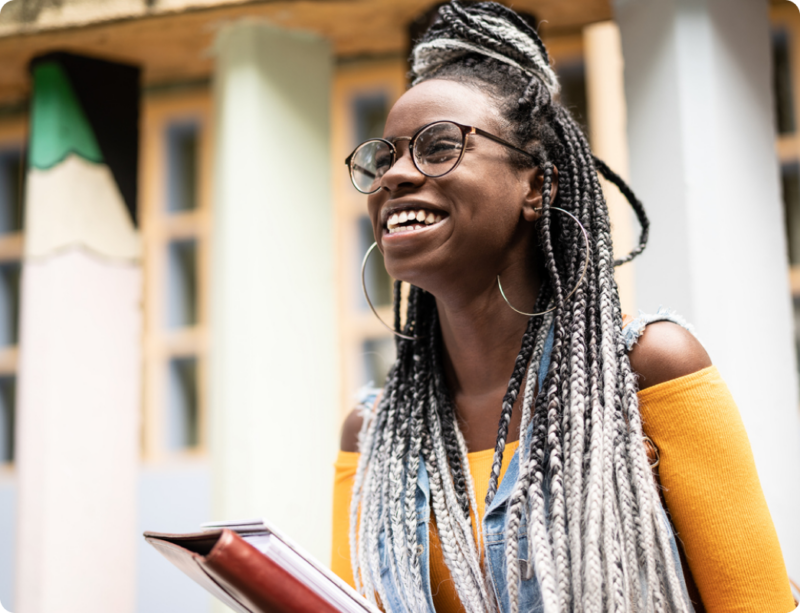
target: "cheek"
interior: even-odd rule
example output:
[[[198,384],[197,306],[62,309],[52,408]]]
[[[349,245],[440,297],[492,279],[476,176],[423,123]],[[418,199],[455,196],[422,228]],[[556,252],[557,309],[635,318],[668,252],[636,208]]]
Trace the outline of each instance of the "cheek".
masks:
[[[380,225],[380,210],[384,199],[381,195],[381,191],[367,197],[367,213],[370,219],[376,239],[380,236],[381,223]]]
[[[521,217],[523,209],[518,190],[507,184],[501,184],[501,186],[488,186],[484,184],[475,186],[470,190],[466,190],[463,196],[465,201],[469,201],[471,205],[464,208],[467,215],[465,220],[472,230],[477,230],[486,235],[509,236],[513,235]]]

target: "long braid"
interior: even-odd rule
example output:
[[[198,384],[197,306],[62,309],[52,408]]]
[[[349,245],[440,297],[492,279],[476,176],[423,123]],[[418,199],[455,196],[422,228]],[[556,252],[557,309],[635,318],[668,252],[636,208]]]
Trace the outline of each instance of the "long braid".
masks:
[[[533,341],[536,325],[540,323],[538,319],[531,318],[522,340],[522,346],[516,360],[507,391],[503,399],[502,407],[488,489],[486,497],[486,507],[490,505],[496,494],[504,450],[513,406],[516,401],[528,363],[533,351]]]
[[[623,342],[621,308],[612,269],[641,253],[647,241],[648,223],[643,207],[625,183],[592,153],[581,129],[558,101],[559,86],[543,44],[533,29],[511,10],[491,2],[463,7],[454,2],[440,9],[440,19],[413,49],[413,84],[429,79],[449,79],[476,86],[497,100],[511,140],[535,156],[544,176],[537,262],[545,274],[537,299],[537,312],[555,306],[555,311],[528,322],[501,407],[486,505],[495,499],[513,406],[522,393],[518,479],[508,500],[504,562],[510,611],[519,610],[522,581],[537,579],[546,613],[623,611],[666,612],[687,611],[658,497],[645,454],[635,381]],[[481,540],[473,540],[471,521],[481,524],[465,444],[444,376],[441,336],[434,298],[419,288],[410,288],[403,331],[418,340],[397,339],[397,359],[388,376],[380,404],[366,417],[360,438],[361,454],[350,507],[351,555],[356,586],[371,600],[391,607],[380,574],[388,570],[404,609],[415,611],[427,609],[418,553],[415,496],[419,472],[427,471],[433,515],[456,591],[467,611],[495,611],[498,606],[481,563],[489,561]],[[618,261],[613,258],[609,219],[598,173],[618,187],[635,210],[643,231],[636,249]],[[537,394],[538,375],[547,338],[551,337],[550,366]],[[519,566],[522,523],[527,523],[527,565]],[[588,254],[580,228],[554,207],[566,210],[578,219],[590,236]],[[399,283],[395,290],[394,319],[399,330],[402,319]],[[527,158],[510,152],[511,163],[525,168],[531,165]]]

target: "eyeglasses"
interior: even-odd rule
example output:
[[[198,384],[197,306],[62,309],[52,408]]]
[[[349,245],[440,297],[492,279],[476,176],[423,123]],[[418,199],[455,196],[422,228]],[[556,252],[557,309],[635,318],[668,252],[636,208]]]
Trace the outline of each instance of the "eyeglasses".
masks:
[[[443,176],[452,171],[459,165],[464,155],[468,135],[480,135],[522,154],[535,161],[535,156],[500,138],[476,127],[462,125],[452,121],[438,121],[423,126],[412,137],[397,137],[394,142],[409,140],[409,151],[414,165],[419,172],[428,177],[435,178]],[[397,160],[397,150],[395,144],[386,139],[376,138],[366,141],[357,147],[344,162],[348,165],[353,186],[361,193],[372,194],[380,189],[380,181]]]

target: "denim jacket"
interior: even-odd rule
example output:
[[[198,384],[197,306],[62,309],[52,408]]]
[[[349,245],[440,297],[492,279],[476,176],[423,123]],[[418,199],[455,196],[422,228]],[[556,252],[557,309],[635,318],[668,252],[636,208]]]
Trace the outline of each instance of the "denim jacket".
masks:
[[[488,562],[488,572],[501,612],[506,613],[509,608],[506,578],[505,531],[509,499],[519,474],[518,449],[512,458],[494,499],[484,512],[483,530]],[[430,582],[429,540],[430,504],[430,488],[428,475],[424,463],[420,461],[416,493],[417,533],[418,551],[424,593],[426,598],[428,613],[435,613]],[[385,547],[385,535],[382,531],[379,535],[379,552],[381,563],[381,579],[391,611],[405,611],[404,607],[391,573]],[[540,613],[544,610],[537,579],[534,575],[530,580],[523,580],[520,585],[519,611],[529,613]],[[625,327],[625,339],[629,349],[643,332],[646,325],[655,321],[667,320],[686,325],[670,312],[659,310],[657,315],[642,315]],[[676,541],[666,514],[662,507],[661,516],[669,531],[672,553],[685,598],[689,602],[682,572]],[[546,342],[538,377],[539,388],[542,388],[550,363],[554,332],[552,327]],[[519,529],[520,543],[519,552],[521,565],[527,564],[527,520],[523,513]]]

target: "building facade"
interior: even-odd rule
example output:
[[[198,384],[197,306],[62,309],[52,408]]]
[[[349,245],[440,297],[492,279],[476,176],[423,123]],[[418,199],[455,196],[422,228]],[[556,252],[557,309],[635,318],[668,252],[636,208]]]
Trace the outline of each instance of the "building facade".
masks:
[[[266,515],[323,560],[329,559],[330,497],[339,426],[363,384],[380,385],[393,358],[393,337],[374,318],[361,294],[360,259],[373,240],[364,197],[351,188],[343,160],[358,142],[381,133],[387,111],[405,89],[411,40],[435,2],[421,0],[311,2],[238,0],[11,0],[0,12],[0,603],[16,613],[208,611],[217,604],[143,542],[141,531],[193,531],[203,521]],[[692,320],[739,402],[791,575],[800,578],[800,493],[800,424],[797,365],[800,291],[800,11],[789,1],[727,0],[524,1],[513,4],[536,19],[562,83],[564,102],[581,118],[596,154],[631,182],[653,219],[652,243],[643,258],[617,270],[624,311],[671,305]],[[639,232],[623,198],[608,189],[616,251],[624,253]],[[365,274],[370,298],[387,321],[393,284],[375,256]],[[74,533],[94,535],[75,553]]]

